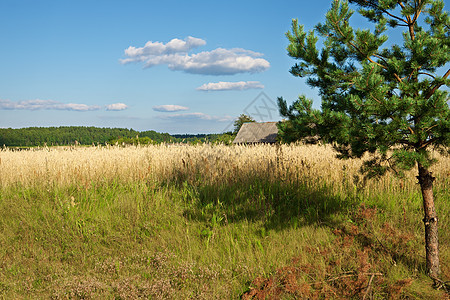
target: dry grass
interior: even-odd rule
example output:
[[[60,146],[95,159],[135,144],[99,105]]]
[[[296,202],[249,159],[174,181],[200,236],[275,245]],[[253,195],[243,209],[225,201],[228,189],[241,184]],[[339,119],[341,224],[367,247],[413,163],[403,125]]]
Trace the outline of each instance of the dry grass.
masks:
[[[363,183],[359,173],[362,160],[339,160],[335,158],[335,153],[330,146],[304,145],[289,145],[275,146],[259,145],[253,146],[191,145],[170,145],[163,144],[141,147],[120,147],[116,146],[43,148],[26,151],[1,150],[0,155],[0,186],[4,187],[19,183],[24,186],[45,183],[62,186],[83,184],[88,185],[93,182],[109,182],[115,180],[126,182],[155,180],[160,182],[170,180],[179,175],[184,176],[186,181],[193,182],[201,175],[201,180],[206,183],[224,182],[243,174],[248,176],[264,174],[267,179],[274,180],[296,181],[303,178],[334,183],[335,192],[347,191],[350,185],[356,188]],[[366,190],[403,191],[416,191],[415,179],[416,170],[407,173],[406,180],[398,180],[392,176],[386,176],[379,181],[369,181]],[[444,182],[449,175],[450,159],[441,157],[437,154],[440,161],[431,168],[438,178],[437,184]]]

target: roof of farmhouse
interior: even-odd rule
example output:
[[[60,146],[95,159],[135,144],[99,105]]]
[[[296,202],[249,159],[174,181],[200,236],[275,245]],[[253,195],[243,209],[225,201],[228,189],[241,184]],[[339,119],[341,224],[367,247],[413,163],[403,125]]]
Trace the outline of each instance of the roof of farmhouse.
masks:
[[[278,133],[277,122],[266,122],[264,123],[250,122],[248,123],[244,123],[241,127],[236,137],[233,142],[234,144],[245,143],[275,143],[277,138]]]

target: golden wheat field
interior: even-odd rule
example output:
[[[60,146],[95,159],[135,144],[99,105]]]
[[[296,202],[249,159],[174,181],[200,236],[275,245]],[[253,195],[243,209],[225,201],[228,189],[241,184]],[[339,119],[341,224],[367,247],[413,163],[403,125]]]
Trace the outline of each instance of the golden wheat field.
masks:
[[[49,183],[63,186],[68,185],[88,185],[93,182],[107,182],[112,180],[129,181],[155,180],[160,181],[170,180],[181,173],[186,181],[196,180],[218,183],[231,180],[237,176],[252,176],[264,174],[268,179],[285,181],[307,179],[313,182],[331,182],[338,193],[342,189],[348,189],[349,185],[356,187],[362,184],[362,178],[359,169],[364,159],[340,160],[335,157],[336,154],[331,146],[317,145],[281,145],[277,146],[265,145],[239,146],[209,145],[161,144],[157,145],[121,147],[117,146],[75,147],[65,147],[43,148],[23,151],[1,150],[0,155],[0,186],[6,187],[13,184],[32,185],[38,183]],[[406,174],[405,180],[398,179],[393,176],[385,176],[379,180],[372,180],[366,183],[365,190],[381,189],[394,191],[416,189],[416,170],[414,169]],[[443,184],[449,175],[450,165],[450,158],[434,154],[439,160],[431,169],[437,178],[436,184]]]

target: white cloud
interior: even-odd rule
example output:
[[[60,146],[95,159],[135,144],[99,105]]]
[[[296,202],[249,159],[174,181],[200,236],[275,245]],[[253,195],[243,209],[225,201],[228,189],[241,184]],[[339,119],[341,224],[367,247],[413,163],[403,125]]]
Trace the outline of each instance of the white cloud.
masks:
[[[57,110],[80,111],[93,111],[102,109],[102,106],[96,105],[91,105],[76,103],[63,103],[58,101],[50,100],[43,100],[39,99],[19,101],[15,102],[10,100],[4,100],[0,99],[0,110]],[[106,110],[122,110],[127,108],[127,104],[119,103],[114,104],[106,105]]]
[[[121,64],[125,64],[133,62],[142,62],[145,68],[163,64],[167,64],[170,69],[196,74],[219,75],[228,75],[247,72],[252,73],[264,71],[270,67],[270,63],[266,59],[260,58],[263,54],[249,50],[238,48],[229,49],[219,48],[210,51],[206,51],[195,54],[189,55],[188,52],[193,49],[206,44],[205,40],[189,37],[184,40],[174,39],[166,44],[159,42],[147,42],[144,47],[138,48],[131,46],[125,50],[125,55],[129,58],[120,59]]]
[[[215,91],[236,90],[259,89],[263,89],[264,85],[257,81],[251,81],[243,82],[245,81],[241,81],[239,82],[224,82],[210,83],[204,84],[201,86],[197,88],[197,90],[204,91]]]
[[[0,109],[21,110],[60,110],[83,111],[88,111],[97,110],[101,109],[101,106],[95,105],[91,105],[72,103],[62,103],[57,101],[51,100],[43,100],[39,99],[31,100],[20,101],[16,102],[8,100],[0,100]]]
[[[160,105],[158,106],[154,106],[151,108],[155,111],[164,112],[172,112],[189,110],[189,108],[187,107],[182,106],[178,105]]]
[[[106,110],[111,111],[118,111],[127,109],[129,107],[126,104],[122,103],[116,103],[112,104],[106,105]]]
[[[196,38],[189,36],[184,40],[176,39],[178,38],[173,39],[166,44],[159,42],[154,42],[150,41],[146,43],[144,47],[138,48],[131,46],[125,50],[125,55],[130,58],[119,60],[123,63],[145,61],[149,57],[154,56],[169,55],[175,53],[186,53],[191,50],[198,47],[206,44],[206,41]]]
[[[193,113],[187,113],[175,114],[160,116],[160,118],[165,119],[167,119],[179,121],[187,121],[198,120],[215,121],[224,122],[233,120],[233,117],[229,116],[213,116],[199,112],[195,112]]]

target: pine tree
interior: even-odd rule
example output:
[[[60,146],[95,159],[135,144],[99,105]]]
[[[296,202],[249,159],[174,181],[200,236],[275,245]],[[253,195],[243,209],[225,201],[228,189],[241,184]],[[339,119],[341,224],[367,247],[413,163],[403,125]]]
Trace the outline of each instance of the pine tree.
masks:
[[[318,135],[324,142],[332,142],[340,158],[362,157],[366,153],[371,153],[372,158],[364,163],[361,170],[371,177],[384,175],[389,170],[401,175],[404,170],[416,168],[423,199],[427,272],[430,277],[436,280],[440,274],[438,243],[438,219],[434,204],[433,187],[434,178],[428,168],[435,162],[431,155],[431,150],[438,150],[447,156],[450,152],[450,123],[449,94],[445,87],[450,87],[450,18],[442,0],[349,0],[350,4],[355,4],[360,14],[368,20],[369,29],[355,29],[350,26],[350,19],[353,13],[347,1],[333,0],[331,8],[327,13],[325,23],[316,25],[313,30],[306,32],[296,19],[292,21],[292,31],[286,34],[290,43],[287,49],[290,56],[299,61],[289,71],[295,76],[307,78],[307,84],[318,89],[322,100],[321,110],[313,109],[311,100],[301,95],[290,107],[282,97],[278,99],[280,113],[289,120],[279,124],[281,136],[287,141]],[[403,39],[389,39],[388,35],[394,36],[401,30]]]

